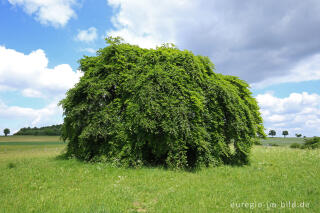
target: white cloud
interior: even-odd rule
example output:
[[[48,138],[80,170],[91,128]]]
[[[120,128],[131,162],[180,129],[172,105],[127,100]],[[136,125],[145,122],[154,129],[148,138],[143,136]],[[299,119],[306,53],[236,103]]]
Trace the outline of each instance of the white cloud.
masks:
[[[264,120],[264,125],[268,130],[273,129],[277,130],[277,134],[281,136],[282,130],[288,130],[291,136],[294,136],[295,133],[301,133],[308,136],[320,135],[320,95],[316,94],[311,94],[305,92],[301,93],[291,93],[288,97],[282,98],[278,98],[269,93],[257,95],[257,100],[261,109],[261,113]]]
[[[39,49],[34,51],[29,54],[18,52],[12,49],[8,49],[3,46],[0,46],[0,83],[2,90],[8,89],[21,91],[22,95],[29,97],[43,97],[47,96],[54,97],[63,95],[69,88],[73,87],[75,83],[77,83],[82,75],[80,71],[73,72],[72,68],[67,64],[62,64],[52,68],[48,68],[48,60],[43,50]]]
[[[3,91],[13,91],[16,89],[12,88],[8,87],[9,86],[1,85],[0,83],[0,92]]]
[[[275,77],[271,76],[257,83],[251,84],[252,88],[256,88],[259,89],[264,88],[268,86],[278,84],[292,82],[302,82],[314,80],[320,80],[320,54],[316,54],[302,61],[297,64],[291,69],[290,69],[286,75],[280,76]]]
[[[141,1],[110,0],[107,3],[114,8],[119,8],[118,12],[111,20],[116,29],[107,32],[107,36],[119,36],[125,39],[125,41],[133,44],[137,44],[142,47],[147,48],[153,48],[160,45],[165,42],[170,43],[175,43],[174,29],[177,19],[182,14],[180,12],[186,9],[181,1],[171,1],[167,0],[159,1],[149,1],[145,0]],[[186,18],[182,16],[181,18]]]
[[[92,42],[97,39],[98,35],[97,34],[97,29],[94,27],[90,27],[89,29],[85,30],[80,30],[77,35],[76,38],[76,40],[84,42]]]
[[[78,2],[75,0],[8,0],[12,5],[16,5],[22,7],[25,12],[30,15],[35,15],[36,19],[42,24],[46,25],[50,24],[56,27],[61,27],[65,26],[70,19],[76,16],[75,12],[71,7]]]
[[[25,88],[27,89],[23,89],[22,92],[23,96],[28,97],[32,97],[39,98],[43,97],[43,94],[39,91],[29,88]]]
[[[276,114],[274,115],[272,115],[268,117],[269,121],[274,122],[281,122],[285,120],[285,116]]]
[[[96,53],[96,50],[92,48],[83,48],[79,50],[83,52],[88,52],[94,54],[92,53]]]
[[[263,86],[278,83],[303,81],[320,79],[320,57],[319,53],[320,43],[320,30],[314,27],[320,25],[320,2],[316,0],[307,0],[303,2],[296,0],[281,0],[257,1],[251,0],[244,2],[235,0],[225,1],[213,0],[209,1],[205,0],[165,0],[161,1],[151,0],[130,1],[126,0],[108,0],[108,4],[114,8],[115,13],[112,18],[114,29],[107,31],[107,36],[122,36],[126,42],[140,45],[142,47],[152,48],[163,43],[175,43],[180,49],[188,49],[198,54],[209,56],[215,64],[218,72],[238,76],[256,86]],[[302,17],[301,14],[310,14]]]
[[[33,126],[42,126],[62,123],[62,108],[57,106],[58,101],[56,100],[44,107],[39,109],[35,109],[31,108],[15,106],[8,106],[2,102],[0,101],[0,119],[5,119],[14,120],[16,125],[18,129],[22,127]],[[9,126],[2,126],[5,124],[1,124],[0,128],[6,128]]]
[[[1,92],[12,91],[19,92],[24,96],[28,98],[41,98],[44,102],[49,104],[40,109],[13,105],[8,105],[0,100],[0,128],[20,129],[21,127],[32,126],[42,126],[62,123],[62,108],[57,106],[58,101],[64,97],[66,91],[75,85],[83,74],[79,71],[74,72],[69,64],[62,64],[49,69],[48,64],[48,59],[43,50],[39,49],[27,54],[22,53],[12,49],[8,49],[3,46],[0,46],[0,86]]]

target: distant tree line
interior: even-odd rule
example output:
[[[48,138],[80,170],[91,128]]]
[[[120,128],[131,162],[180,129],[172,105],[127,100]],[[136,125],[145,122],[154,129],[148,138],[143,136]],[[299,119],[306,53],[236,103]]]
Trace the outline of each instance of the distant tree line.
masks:
[[[274,137],[276,135],[276,131],[274,130],[270,130],[268,134],[269,136]],[[282,135],[285,137],[290,134],[289,133],[287,130],[283,130],[285,131],[282,131]],[[300,134],[296,133],[296,135],[295,133],[296,137],[300,138],[301,136],[302,138],[302,134]]]
[[[22,128],[16,133],[13,135],[31,135],[48,136],[60,136],[61,134],[61,129],[62,125],[54,125],[50,126],[47,126],[38,128],[36,127],[32,128],[30,127],[25,128]]]

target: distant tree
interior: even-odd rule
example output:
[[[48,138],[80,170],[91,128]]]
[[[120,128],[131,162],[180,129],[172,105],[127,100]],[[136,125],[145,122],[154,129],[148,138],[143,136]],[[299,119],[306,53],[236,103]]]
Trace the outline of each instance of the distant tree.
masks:
[[[284,138],[289,134],[287,130],[284,130],[282,133],[282,134],[284,137]]]
[[[297,135],[295,136],[299,138],[302,137],[302,134],[297,134],[298,133],[294,134]]]
[[[274,137],[276,135],[276,131],[274,130],[270,130],[268,134],[270,136]]]
[[[6,128],[5,128],[3,132],[4,132],[4,133],[6,137],[9,133],[10,135],[10,129]]]

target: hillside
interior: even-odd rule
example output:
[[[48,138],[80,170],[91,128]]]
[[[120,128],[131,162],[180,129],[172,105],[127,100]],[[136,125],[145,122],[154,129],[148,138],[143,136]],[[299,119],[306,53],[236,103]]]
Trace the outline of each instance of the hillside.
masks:
[[[16,133],[13,135],[32,135],[47,136],[45,135],[52,136],[60,136],[61,134],[61,126],[63,125],[51,125],[53,126],[48,126],[37,128],[39,127],[30,128],[32,127],[22,128]]]

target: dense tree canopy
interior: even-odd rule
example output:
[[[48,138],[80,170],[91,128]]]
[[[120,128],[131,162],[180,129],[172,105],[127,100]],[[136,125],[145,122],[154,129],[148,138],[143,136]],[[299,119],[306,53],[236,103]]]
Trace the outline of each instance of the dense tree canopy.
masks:
[[[320,147],[320,137],[314,136],[314,137],[306,139],[305,140],[305,141],[301,148],[312,149],[319,149]]]
[[[282,135],[285,137],[289,134],[287,130],[283,130],[285,131],[282,131]]]
[[[41,128],[35,127],[32,128],[28,127],[22,128],[16,133],[13,135],[30,135],[47,136],[45,135],[52,136],[60,136],[61,134],[61,126],[63,125],[50,125],[52,126],[39,127]]]
[[[182,168],[219,165],[225,163],[235,163],[239,164],[248,163],[250,149],[255,138],[264,135],[262,121],[256,101],[252,96],[247,83],[233,76],[225,76],[214,72],[214,66],[208,57],[196,56],[191,52],[186,50],[182,51],[171,45],[164,45],[155,49],[144,49],[137,46],[124,43],[118,38],[107,38],[108,46],[97,51],[97,56],[90,57],[86,56],[80,60],[80,69],[85,73],[78,84],[67,92],[67,97],[60,102],[64,110],[63,138],[69,140],[67,154],[85,160],[100,160],[119,165],[133,166],[144,165],[162,165],[172,168]]]
[[[273,137],[276,135],[276,131],[274,130],[270,130],[268,134],[269,135]]]
[[[4,132],[4,133],[6,137],[9,133],[10,135],[10,129],[6,128],[5,128],[3,132]]]

